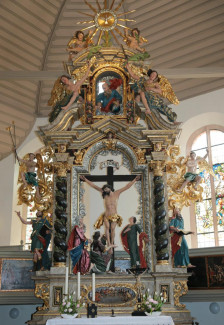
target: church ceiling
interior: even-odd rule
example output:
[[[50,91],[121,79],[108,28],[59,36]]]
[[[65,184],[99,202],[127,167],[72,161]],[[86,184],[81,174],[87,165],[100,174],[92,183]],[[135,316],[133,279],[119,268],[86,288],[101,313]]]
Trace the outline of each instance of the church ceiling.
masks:
[[[76,23],[88,19],[88,17],[78,12],[92,13],[91,9],[82,0],[1,0],[0,7],[0,90],[1,95],[0,106],[0,160],[10,154],[11,146],[11,140],[6,127],[14,120],[16,125],[17,145],[20,145],[33,127],[36,117],[46,117],[51,109],[47,104],[53,84],[57,76],[64,72],[63,62],[67,60],[68,56],[65,49],[74,32],[83,27]],[[151,55],[152,67],[169,79],[178,98],[183,100],[216,90],[223,87],[224,68],[224,4],[223,0],[174,0],[170,1],[164,0],[115,0],[115,5],[121,3],[120,12],[135,11],[123,16],[131,20],[133,19],[137,22],[125,21],[121,23],[131,28],[138,27],[142,36],[149,40],[145,48]],[[87,2],[97,9],[97,1],[93,0]],[[104,0],[98,2],[103,6]],[[112,4],[113,0],[109,0],[108,4]]]

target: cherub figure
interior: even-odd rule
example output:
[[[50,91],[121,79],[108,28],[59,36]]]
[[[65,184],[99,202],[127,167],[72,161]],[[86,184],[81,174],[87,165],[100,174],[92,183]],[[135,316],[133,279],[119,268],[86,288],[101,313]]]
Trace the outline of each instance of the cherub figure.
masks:
[[[143,104],[145,108],[145,112],[147,115],[151,115],[151,108],[158,110],[162,114],[166,116],[169,121],[175,124],[181,124],[176,121],[177,116],[175,112],[171,111],[173,110],[165,104],[163,98],[168,99],[170,103],[174,104],[178,104],[179,102],[176,96],[173,91],[172,87],[168,80],[164,76],[158,75],[157,71],[149,69],[147,73],[148,77],[147,81],[144,77],[141,77],[135,73],[134,73],[129,64],[126,65],[127,69],[133,79],[137,81],[134,86],[134,92],[139,93]]]
[[[84,35],[84,34],[81,30],[77,31],[69,42],[66,49],[69,53],[69,61],[70,59],[71,61],[75,54],[79,53],[81,51],[85,48],[86,48],[91,44],[93,44],[91,37],[93,33],[93,32],[91,29],[87,35]]]
[[[142,53],[146,52],[146,50],[141,47],[144,43],[149,42],[146,39],[140,36],[140,32],[138,28],[135,28],[131,30],[131,34],[129,36],[128,31],[128,29],[125,29],[125,36],[124,41],[126,42],[127,46],[135,50],[137,50]]]
[[[117,141],[114,137],[114,135],[110,130],[107,134],[107,139],[103,140],[103,144],[105,145],[108,150],[114,150],[116,149],[116,145]]]
[[[190,152],[190,155],[186,163],[187,168],[187,172],[184,176],[185,181],[183,183],[177,192],[179,192],[180,193],[189,182],[194,182],[194,189],[196,190],[199,183],[200,183],[201,179],[201,178],[196,172],[198,164],[206,159],[208,155],[208,149],[206,149],[206,154],[203,158],[199,157],[197,157],[195,152],[193,151]]]
[[[22,159],[18,157],[19,162],[23,163],[26,167],[26,172],[22,171],[21,173],[21,177],[24,185],[26,187],[29,185],[33,185],[36,189],[36,195],[39,200],[41,198],[39,188],[38,182],[36,178],[37,175],[36,175],[35,171],[38,166],[38,164],[34,161],[36,158],[35,154],[31,153],[29,153],[29,159],[27,160]]]
[[[51,93],[51,97],[48,102],[48,106],[53,106],[53,108],[49,115],[49,122],[52,123],[57,117],[62,110],[66,110],[75,102],[80,100],[79,97],[79,92],[80,88],[88,76],[90,72],[91,64],[89,64],[83,77],[74,84],[73,81],[70,76],[64,75],[63,75],[57,79],[55,83]]]

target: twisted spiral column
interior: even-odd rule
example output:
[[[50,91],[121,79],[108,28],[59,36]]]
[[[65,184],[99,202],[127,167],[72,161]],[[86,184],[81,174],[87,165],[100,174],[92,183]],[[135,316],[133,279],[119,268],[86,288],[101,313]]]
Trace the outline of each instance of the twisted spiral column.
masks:
[[[67,177],[56,176],[55,197],[55,217],[54,228],[55,232],[54,237],[54,247],[53,260],[54,266],[65,266],[66,262],[66,257],[67,245],[66,241],[67,233]]]
[[[156,252],[157,264],[169,264],[169,246],[168,248],[169,240],[168,241],[169,234],[168,229],[168,225],[166,221],[166,215],[167,215],[165,207],[165,200],[164,187],[163,174],[164,162],[160,161],[151,161],[151,167],[153,168],[154,174],[153,183],[154,181],[154,198],[155,220],[155,234],[156,244]]]

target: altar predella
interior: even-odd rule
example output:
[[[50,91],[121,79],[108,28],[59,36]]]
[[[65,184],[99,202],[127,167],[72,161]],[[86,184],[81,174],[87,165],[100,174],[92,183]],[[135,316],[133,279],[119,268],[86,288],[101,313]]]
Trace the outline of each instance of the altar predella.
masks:
[[[44,145],[39,153],[26,155],[21,161],[18,195],[20,204],[33,205],[33,211],[41,211],[41,225],[38,229],[38,219],[35,224],[35,240],[41,239],[42,245],[35,252],[39,262],[46,251],[46,237],[53,229],[52,248],[52,264],[50,269],[41,263],[35,267],[35,295],[43,300],[44,304],[32,317],[28,324],[45,324],[47,319],[59,314],[59,307],[65,294],[76,292],[77,298],[82,303],[90,304],[94,303],[97,307],[98,316],[111,314],[111,310],[120,315],[130,315],[141,303],[145,292],[160,293],[165,301],[161,314],[171,316],[176,324],[192,324],[191,314],[178,299],[187,292],[187,267],[191,267],[185,242],[183,224],[173,221],[169,228],[169,211],[174,211],[172,220],[183,220],[179,217],[182,206],[188,206],[190,202],[200,200],[202,196],[200,181],[195,172],[198,165],[203,169],[208,169],[205,160],[192,154],[188,157],[179,157],[180,151],[175,141],[181,130],[177,115],[169,105],[179,103],[170,83],[166,78],[153,69],[153,59],[145,49],[147,42],[141,35],[141,31],[137,28],[130,29],[122,24],[131,20],[125,18],[130,12],[124,13],[119,11],[123,1],[96,1],[95,6],[84,0],[89,9],[89,13],[80,13],[80,23],[88,25],[81,30],[77,30],[67,44],[68,61],[63,64],[67,71],[55,81],[48,104],[52,106],[48,125],[38,128],[37,133]],[[85,191],[91,188],[101,193],[99,197],[105,204],[104,212],[92,221],[92,211],[89,212]],[[130,216],[120,215],[118,203],[122,202],[122,193],[133,193],[134,187],[137,204],[137,211],[133,210]],[[181,246],[185,251],[184,261],[173,261]],[[117,234],[121,236],[120,247],[116,241]],[[173,234],[172,243],[173,255],[171,249],[170,230]],[[97,274],[93,284],[91,273]],[[44,225],[48,232],[40,232]],[[98,182],[105,183],[104,187],[98,186]],[[88,16],[88,21],[83,21],[83,16]],[[102,170],[98,176],[94,170]],[[132,205],[131,199],[126,205]],[[182,239],[182,245],[176,242]],[[126,170],[126,174],[122,174],[122,170]]]

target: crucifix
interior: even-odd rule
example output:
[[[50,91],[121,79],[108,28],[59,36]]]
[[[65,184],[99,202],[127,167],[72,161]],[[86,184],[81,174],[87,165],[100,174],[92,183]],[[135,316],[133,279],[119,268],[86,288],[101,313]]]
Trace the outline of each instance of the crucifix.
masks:
[[[98,191],[102,194],[105,205],[105,212],[100,216],[95,224],[95,228],[100,228],[104,223],[105,227],[108,246],[114,247],[115,228],[117,224],[120,226],[122,222],[122,218],[117,214],[117,204],[120,194],[125,191],[129,189],[136,181],[140,179],[137,175],[114,175],[114,169],[112,160],[108,160],[106,166],[107,164],[107,175],[96,175],[80,176],[80,178],[93,188]],[[114,182],[126,182],[129,181],[129,183],[125,186],[120,189],[113,191]],[[97,182],[103,182],[108,183],[101,188],[95,184]],[[113,265],[114,263],[114,257],[113,259]]]

